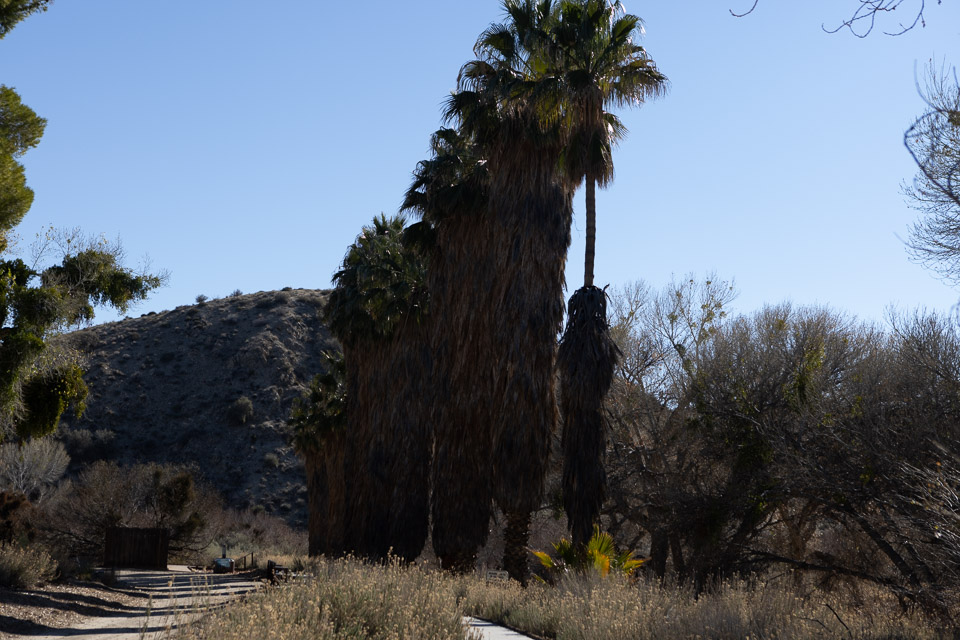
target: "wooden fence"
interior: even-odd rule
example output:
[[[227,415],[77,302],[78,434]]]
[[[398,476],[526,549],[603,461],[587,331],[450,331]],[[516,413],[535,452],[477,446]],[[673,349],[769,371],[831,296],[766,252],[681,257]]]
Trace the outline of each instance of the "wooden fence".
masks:
[[[104,554],[104,566],[117,568],[121,567],[136,568],[167,569],[169,538],[169,532],[165,529],[113,527],[107,529]]]

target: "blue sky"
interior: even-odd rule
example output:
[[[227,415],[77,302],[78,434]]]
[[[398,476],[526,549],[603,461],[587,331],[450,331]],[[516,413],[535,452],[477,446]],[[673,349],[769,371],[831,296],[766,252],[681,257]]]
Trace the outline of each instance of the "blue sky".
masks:
[[[131,312],[131,316],[192,303],[195,297],[293,287],[326,288],[347,246],[374,214],[396,211],[416,163],[426,155],[429,134],[440,125],[440,107],[479,33],[502,13],[495,0],[340,3],[293,1],[267,4],[245,0],[94,0],[54,3],[49,11],[22,22],[0,45],[0,83],[17,88],[25,103],[50,121],[44,138],[23,160],[37,200],[19,230],[26,243],[45,226],[76,227],[122,240],[132,262],[145,255],[171,273],[170,285]],[[826,305],[878,320],[888,305],[948,310],[960,295],[908,259],[901,239],[917,215],[905,204],[899,186],[916,172],[902,145],[902,132],[923,109],[914,81],[928,59],[960,64],[960,3],[927,4],[927,26],[898,37],[823,32],[853,12],[858,0],[762,1],[752,15],[737,19],[729,11],[749,8],[750,0],[626,1],[626,8],[646,21],[645,47],[672,82],[667,97],[621,114],[631,132],[616,154],[617,181],[598,196],[598,285],[643,279],[655,287],[690,272],[734,279],[742,293],[735,308],[746,312],[777,301]],[[568,274],[570,292],[581,282],[583,242],[582,194],[578,194]]]

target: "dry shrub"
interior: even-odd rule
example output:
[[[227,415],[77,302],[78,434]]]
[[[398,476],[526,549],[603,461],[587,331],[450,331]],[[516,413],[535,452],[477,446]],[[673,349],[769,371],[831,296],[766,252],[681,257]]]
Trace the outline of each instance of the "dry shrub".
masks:
[[[221,520],[217,525],[221,533],[216,540],[218,553],[220,543],[228,545],[231,554],[237,557],[253,552],[259,558],[268,556],[276,560],[282,557],[296,557],[305,556],[307,552],[307,538],[304,531],[294,529],[281,518],[250,510],[241,511],[225,510],[221,513]]]
[[[661,586],[654,582],[633,583],[616,577],[601,579],[594,576],[569,576],[555,587],[539,585],[524,589],[515,584],[486,584],[473,578],[463,578],[457,588],[467,612],[540,637],[581,640],[687,638],[735,639],[744,638],[803,638],[846,637],[858,639],[953,637],[921,616],[905,615],[882,606],[859,608],[817,595],[802,598],[789,580],[766,583],[724,583],[695,597],[690,589]]]
[[[537,584],[524,588],[515,582],[487,582],[473,575],[457,576],[416,565],[371,565],[349,558],[312,563],[306,570],[312,577],[256,596],[216,614],[186,632],[185,638],[281,638],[285,640],[341,638],[465,638],[460,616],[475,615],[538,637],[560,640],[731,639],[751,638],[794,639],[843,637],[857,640],[953,638],[952,630],[941,629],[923,615],[903,613],[876,587],[869,605],[856,606],[833,595],[798,590],[790,576],[770,581],[730,582],[717,585],[695,596],[691,589],[642,580],[635,583],[619,577],[568,575],[555,586]]]
[[[222,640],[244,640],[251,638],[294,640],[316,640],[350,638],[441,640],[466,637],[462,621],[462,615],[448,577],[419,567],[404,567],[395,562],[385,565],[364,564],[354,559],[342,559],[334,561],[320,561],[311,565],[309,571],[315,576],[315,580],[290,584],[252,597],[237,606],[229,607],[183,632],[182,638],[206,638]]]
[[[16,544],[6,543],[0,543],[0,587],[15,589],[31,589],[40,584],[53,580],[57,574],[57,563],[42,549],[36,546],[22,547]]]

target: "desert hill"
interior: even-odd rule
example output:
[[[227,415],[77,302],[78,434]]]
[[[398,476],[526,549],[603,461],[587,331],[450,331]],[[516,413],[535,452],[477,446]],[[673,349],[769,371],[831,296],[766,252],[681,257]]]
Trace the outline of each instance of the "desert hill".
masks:
[[[294,526],[306,526],[306,492],[303,465],[289,446],[287,421],[294,401],[323,367],[323,351],[339,348],[318,316],[328,296],[324,291],[287,289],[224,298],[71,332],[66,339],[86,354],[87,410],[80,419],[67,415],[58,432],[76,464],[109,458],[125,464],[150,461],[194,464],[202,478],[220,491],[228,507],[260,509],[283,517]]]

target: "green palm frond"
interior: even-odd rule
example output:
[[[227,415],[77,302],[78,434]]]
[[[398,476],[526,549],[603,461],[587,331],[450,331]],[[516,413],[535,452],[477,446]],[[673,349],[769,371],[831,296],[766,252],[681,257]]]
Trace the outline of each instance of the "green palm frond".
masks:
[[[629,576],[644,563],[643,559],[634,558],[632,551],[617,552],[612,536],[595,526],[593,536],[580,549],[565,537],[553,544],[553,555],[538,551],[531,551],[551,577],[555,579],[570,571],[582,573],[595,570],[600,577],[606,577],[612,572],[618,575]]]
[[[405,218],[398,216],[388,218],[382,214],[373,220],[373,225],[365,227],[346,253],[340,269],[333,277],[335,287],[324,310],[324,317],[334,335],[343,343],[356,344],[366,341],[389,338],[403,319],[410,317],[418,320],[426,311],[428,297],[425,286],[426,268],[425,257],[417,251],[416,246],[404,243]]]
[[[323,354],[326,365],[326,371],[316,376],[304,396],[295,400],[291,418],[289,423],[293,431],[293,444],[296,451],[303,455],[315,454],[322,450],[331,437],[345,427],[346,388],[345,383],[346,371],[342,353],[328,351]]]

